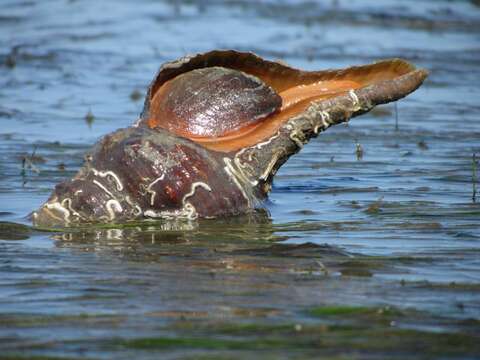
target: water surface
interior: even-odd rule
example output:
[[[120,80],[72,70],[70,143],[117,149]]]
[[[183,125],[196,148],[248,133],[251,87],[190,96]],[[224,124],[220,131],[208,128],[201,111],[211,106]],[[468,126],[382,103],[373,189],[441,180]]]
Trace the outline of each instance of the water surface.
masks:
[[[3,0],[0,16],[0,220],[20,225],[0,224],[0,339],[0,359],[83,358],[209,358],[324,358],[343,359],[384,358],[436,358],[475,359],[480,353],[480,205],[472,200],[472,154],[480,154],[480,9],[475,1],[238,1],[13,1]],[[84,152],[104,134],[132,123],[140,113],[145,89],[162,62],[213,48],[235,48],[308,69],[333,68],[400,56],[432,71],[430,77],[418,91],[395,105],[388,105],[321,134],[285,165],[276,177],[266,212],[228,220],[140,224],[126,228],[50,233],[33,231],[26,216],[46,199],[56,183],[72,176],[81,165]]]

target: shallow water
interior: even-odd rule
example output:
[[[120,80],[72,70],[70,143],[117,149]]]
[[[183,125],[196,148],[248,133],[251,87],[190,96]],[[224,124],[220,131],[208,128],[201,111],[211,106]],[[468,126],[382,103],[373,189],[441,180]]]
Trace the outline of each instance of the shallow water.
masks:
[[[265,358],[445,358],[474,359],[480,355],[480,204],[472,201],[472,154],[480,154],[480,8],[478,2],[458,1],[279,1],[106,1],[2,1],[0,16],[0,221],[28,225],[27,214],[45,200],[56,183],[73,175],[81,164],[84,152],[102,135],[132,123],[140,113],[145,88],[162,62],[217,47],[254,51],[263,56],[308,69],[340,67],[400,56],[432,71],[424,86],[395,106],[390,104],[321,134],[285,165],[277,175],[266,212],[228,220],[143,224],[120,229],[93,229],[68,233],[48,233],[0,222],[0,350],[0,358],[188,358],[246,358],[254,356]],[[359,159],[355,144],[360,144],[364,155]]]

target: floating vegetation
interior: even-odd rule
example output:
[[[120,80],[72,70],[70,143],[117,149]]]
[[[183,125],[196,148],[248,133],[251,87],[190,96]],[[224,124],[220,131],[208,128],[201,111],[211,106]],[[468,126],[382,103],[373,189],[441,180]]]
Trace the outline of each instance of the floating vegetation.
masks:
[[[365,211],[368,214],[378,214],[380,211],[383,204],[383,196],[377,200],[369,205]]]
[[[316,317],[331,316],[338,316],[355,315],[376,312],[376,310],[373,310],[367,307],[349,306],[343,306],[337,305],[339,306],[325,306],[314,308],[309,311],[309,314]]]
[[[423,140],[422,140],[418,142],[417,145],[421,150],[428,150],[429,148],[429,147],[425,141]]]
[[[135,102],[140,100],[143,96],[143,94],[138,90],[136,89],[132,91],[130,95],[130,99]]]
[[[13,69],[17,64],[17,59],[19,51],[20,46],[14,46],[6,56],[4,62],[5,66],[8,68]]]
[[[267,350],[271,353],[285,355],[285,351],[293,351],[297,356],[300,349],[304,358],[317,358],[322,355],[330,357],[332,353],[348,356],[361,353],[367,356],[361,358],[384,358],[399,352],[409,358],[417,358],[419,345],[424,356],[455,356],[461,354],[473,355],[480,350],[479,337],[473,334],[439,333],[417,330],[398,328],[394,319],[403,315],[390,308],[373,309],[360,307],[340,307],[313,310],[314,316],[324,318],[353,318],[361,323],[329,324],[306,324],[296,323],[272,325],[232,323],[227,325],[220,323],[197,327],[203,333],[211,333],[210,337],[194,337],[189,335],[173,337],[174,336],[143,337],[115,342],[111,345],[120,345],[128,349],[156,350],[179,349],[199,349],[213,351],[238,351]],[[372,321],[377,327],[371,327]]]
[[[32,232],[31,228],[25,225],[10,222],[6,222],[0,221],[0,240],[24,240],[29,238]]]

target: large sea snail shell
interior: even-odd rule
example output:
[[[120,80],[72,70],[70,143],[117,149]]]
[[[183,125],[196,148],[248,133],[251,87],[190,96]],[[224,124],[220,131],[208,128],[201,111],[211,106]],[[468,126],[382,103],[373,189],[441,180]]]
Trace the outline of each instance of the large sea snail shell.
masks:
[[[399,59],[385,60],[373,64],[337,70],[317,71],[301,71],[276,62],[264,60],[254,54],[234,51],[211,51],[164,64],[150,85],[140,119],[131,127],[118,130],[100,140],[86,157],[86,163],[73,178],[58,185],[46,203],[32,215],[36,226],[66,226],[92,222],[114,222],[146,218],[188,218],[229,216],[247,212],[259,206],[268,193],[274,175],[280,166],[310,139],[329,127],[371,110],[376,105],[398,100],[418,88],[427,76],[427,72]]]

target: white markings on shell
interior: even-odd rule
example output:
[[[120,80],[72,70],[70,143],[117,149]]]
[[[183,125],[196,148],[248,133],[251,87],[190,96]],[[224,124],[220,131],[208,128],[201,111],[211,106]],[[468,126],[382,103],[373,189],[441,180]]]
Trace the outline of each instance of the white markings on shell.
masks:
[[[109,170],[105,171],[99,171],[93,168],[91,168],[91,170],[95,176],[101,177],[103,178],[112,179],[115,181],[118,192],[123,190],[123,185],[119,178],[114,172]]]
[[[136,128],[137,127],[139,126],[142,120],[142,119],[140,116],[132,125],[132,127]]]
[[[306,135],[306,131],[303,127],[306,121],[308,122],[314,134],[318,134],[321,130],[322,132],[332,125],[330,114],[328,110],[323,110],[322,102],[314,102],[301,114],[290,119],[282,128],[290,132],[288,137],[301,149],[305,143],[309,141]],[[355,111],[361,109],[360,103],[358,97],[354,91],[355,90],[349,90],[349,96],[351,97]]]
[[[353,110],[354,112],[362,109],[362,105],[361,107],[360,101],[355,91],[356,90],[351,89],[350,91],[349,89],[349,96],[350,96],[352,100]]]
[[[235,156],[233,160],[234,163],[237,167],[237,169],[234,169],[241,180],[246,183],[250,183],[250,185],[255,186],[258,184],[258,180],[251,180],[250,178],[245,172],[246,165],[241,163],[241,162],[238,156]]]
[[[297,129],[294,129],[289,135],[290,139],[295,142],[295,143],[300,149],[303,148],[304,144],[304,140],[305,142],[307,141],[303,135],[303,133]]]
[[[152,190],[152,188],[157,182],[162,181],[165,177],[165,173],[163,173],[163,174],[152,182],[146,187],[145,191],[151,195],[150,198],[150,205],[153,207],[156,194],[157,194],[156,191]]]
[[[184,218],[190,220],[194,220],[198,218],[198,214],[195,207],[190,203],[187,199],[195,195],[196,190],[200,187],[210,192],[212,191],[211,187],[207,183],[201,182],[192,183],[190,191],[183,196],[182,201],[182,206],[180,209],[170,210],[157,211],[150,209],[144,211],[144,216],[154,218],[162,218],[167,219],[180,218]]]
[[[67,224],[71,223],[70,222],[70,211],[57,201],[53,202],[51,202],[44,205],[46,209],[51,210],[55,210],[62,214],[64,218],[60,220],[62,220]],[[50,211],[48,211],[49,215],[57,219],[61,219],[56,216]]]
[[[72,207],[72,198],[64,198],[60,203],[55,197],[55,199],[45,204],[44,209],[51,217],[63,222],[67,225],[80,219],[88,220],[86,217]],[[96,179],[92,179],[92,183],[94,184],[107,194],[107,195],[112,198],[105,203],[105,208],[108,215],[108,220],[112,220],[115,219],[117,213],[123,212],[123,208],[118,200],[110,190],[102,183]],[[124,187],[118,176],[114,172],[109,170],[105,171],[99,171],[91,167],[91,170],[95,177],[106,178],[112,183],[113,183],[117,191],[122,191]],[[74,192],[73,195],[76,196],[84,192],[80,189]],[[55,210],[56,212],[61,214],[63,218],[58,217],[54,212],[50,210]]]
[[[324,111],[321,111],[319,112],[321,121],[320,123],[315,125],[314,128],[314,133],[317,134],[318,134],[320,128],[322,128],[322,131],[327,129],[330,125],[329,120],[330,120],[330,116],[328,112]]]
[[[65,198],[59,202],[57,196],[52,200],[43,205],[43,209],[49,216],[53,218],[63,222],[67,225],[73,221],[74,222],[79,219],[85,219],[85,217],[83,216],[72,207],[72,198]],[[38,219],[38,214],[33,212],[34,219]],[[61,217],[56,216],[56,213],[60,213],[63,216]],[[51,210],[57,211],[53,213]],[[79,193],[77,191],[75,194]]]
[[[298,148],[302,148],[308,140],[302,125],[307,121],[315,134],[318,134],[320,130],[324,130],[331,126],[330,113],[326,110],[322,110],[320,103],[313,103],[306,111],[299,115],[291,118],[271,137],[266,140],[251,147],[243,149],[235,154],[234,161],[238,168],[233,167],[227,158],[223,158],[226,165],[225,170],[235,182],[246,198],[246,193],[244,188],[238,181],[247,178],[250,184],[254,186],[258,184],[258,181],[251,181],[241,170],[247,166],[240,161],[239,157],[249,150],[248,160],[252,162],[254,150],[259,150],[263,147],[271,143],[280,136],[282,129],[286,130],[290,139],[295,143]],[[281,157],[281,152],[274,152],[271,159],[257,180],[265,181],[274,169],[276,164]],[[350,96],[358,103],[358,98],[355,93],[350,92]]]
[[[296,145],[299,149],[303,148],[304,143],[308,142],[300,125],[298,125],[296,121],[300,120],[306,117],[311,124],[311,116],[307,113],[292,118],[282,127],[289,132],[289,137]]]
[[[249,196],[247,194],[243,184],[242,183],[242,179],[245,177],[242,175],[240,175],[240,171],[235,168],[232,164],[232,160],[230,158],[224,157],[223,160],[226,166],[224,168],[225,171],[240,191],[245,199],[246,199],[249,207],[251,207],[251,200]]]
[[[231,159],[227,158],[222,159],[226,165],[224,169],[229,176],[234,182],[250,206],[252,201],[250,197],[248,196],[244,186],[250,186],[248,185],[257,186],[260,180],[265,180],[278,159],[278,154],[275,155],[276,157],[275,161],[271,161],[262,175],[260,175],[258,179],[252,180],[250,175],[245,169],[252,166],[247,163],[242,163],[240,157],[241,156],[248,151],[247,157],[248,161],[253,161],[253,155],[255,150],[260,150],[271,143],[280,136],[280,129],[271,137],[264,141],[247,148],[242,149],[235,154],[233,161],[234,165],[232,163]],[[292,125],[286,124],[287,128],[293,129]]]
[[[68,209],[72,215],[78,218],[83,218],[79,213],[72,208],[72,202],[71,198],[66,198],[62,200],[61,204],[64,208],[68,208]]]
[[[274,139],[279,138],[277,137],[281,134],[278,131],[276,134],[271,137],[267,140],[259,143],[252,147],[259,150],[265,146],[271,143]]]
[[[95,179],[92,182],[100,188],[107,194],[111,197],[114,198],[114,195],[101,183]]]
[[[239,167],[244,168],[246,167],[246,164],[242,164],[240,160],[240,156],[242,156],[245,152],[249,151],[248,156],[248,161],[252,161],[253,159],[253,150],[259,150],[263,148],[265,146],[271,143],[272,141],[280,136],[280,132],[278,130],[275,134],[266,140],[262,142],[256,144],[250,147],[246,148],[243,149],[236,153],[234,158],[236,163]],[[251,184],[255,186],[258,182],[254,183]]]
[[[281,127],[287,131],[290,139],[296,144],[298,148],[302,148],[304,144],[309,140],[304,125],[306,120],[310,124],[310,128],[313,128],[313,133],[318,134],[320,130],[324,131],[337,121],[332,121],[329,110],[333,110],[332,108],[324,109],[324,105],[323,105],[321,101],[312,103],[303,113],[291,118]],[[367,103],[363,106],[357,94],[353,88],[347,92],[352,102],[350,112],[347,117],[356,112],[365,108],[369,109],[373,106]],[[280,158],[279,153],[274,153],[271,160],[268,164],[264,171],[260,176],[260,180],[266,180],[275,167],[275,165]],[[279,130],[276,135],[268,140],[268,143],[279,135],[281,130]]]
[[[234,159],[238,159],[238,166],[243,169],[246,168],[247,165],[240,162],[239,157],[243,155],[246,151],[250,150],[252,148],[244,148],[242,149],[236,153]],[[249,154],[249,159],[251,162],[251,154]]]
[[[111,190],[110,190],[102,183],[96,179],[93,179],[92,182],[93,183],[104,191],[111,198],[105,204],[105,208],[108,214],[108,220],[113,221],[116,217],[116,213],[123,213],[123,208],[120,203],[120,202]],[[123,184],[118,176],[114,171],[108,170],[101,171],[94,168],[90,168],[91,172],[97,177],[101,178],[105,178],[110,182],[114,183],[116,191],[122,191],[124,188]]]
[[[226,166],[225,165],[224,169],[229,176],[235,183],[250,206],[251,204],[251,200],[246,191],[244,185],[256,186],[262,178],[252,180],[250,175],[245,169],[250,166],[246,163],[242,163],[240,157],[248,151],[248,161],[252,161],[253,159],[252,155],[254,150],[260,150],[265,146],[271,143],[272,141],[280,136],[279,130],[276,134],[264,141],[247,148],[242,149],[236,153],[233,159],[233,165],[231,159],[226,157],[223,159]]]
[[[133,208],[133,212],[134,216],[140,216],[142,213],[143,212],[141,207],[138,204],[131,200],[129,196],[128,195],[125,197],[125,201]]]
[[[186,199],[193,196],[194,195],[197,188],[200,187],[210,192],[212,191],[211,187],[207,184],[203,182],[196,182],[192,183],[191,189],[189,193],[185,194],[182,200],[183,204],[185,204]]]
[[[118,200],[115,199],[111,199],[107,201],[105,207],[109,215],[109,220],[114,220],[116,216],[115,213],[122,213],[123,209]]]
[[[272,158],[262,174],[260,175],[260,179],[262,180],[266,180],[273,169],[275,165],[280,157],[280,154],[278,153],[274,153],[272,157]]]
[[[259,181],[265,181],[274,169],[276,164],[283,154],[278,151],[273,153],[272,157],[264,170],[260,175],[258,179],[252,180],[252,175],[248,173],[248,167],[252,168],[250,164],[242,162],[240,157],[246,154],[248,161],[253,161],[253,156],[256,150],[260,150],[264,147],[270,144],[281,135],[282,129],[286,130],[290,139],[295,143],[298,148],[302,148],[308,140],[308,136],[306,135],[305,120],[309,123],[311,129],[316,135],[321,130],[325,130],[332,125],[331,120],[328,110],[324,110],[321,102],[311,104],[306,111],[299,115],[291,118],[272,136],[264,141],[247,148],[242,149],[235,154],[233,160],[227,157],[223,158],[225,165],[224,170],[236,185],[250,205],[251,200],[247,193],[247,188],[258,185]],[[359,107],[359,98],[352,89],[349,93],[355,106]]]
[[[188,203],[181,208],[174,210],[157,211],[149,209],[144,212],[144,216],[152,218],[173,219],[177,218],[182,219],[195,220],[198,216],[195,208],[189,203]]]

